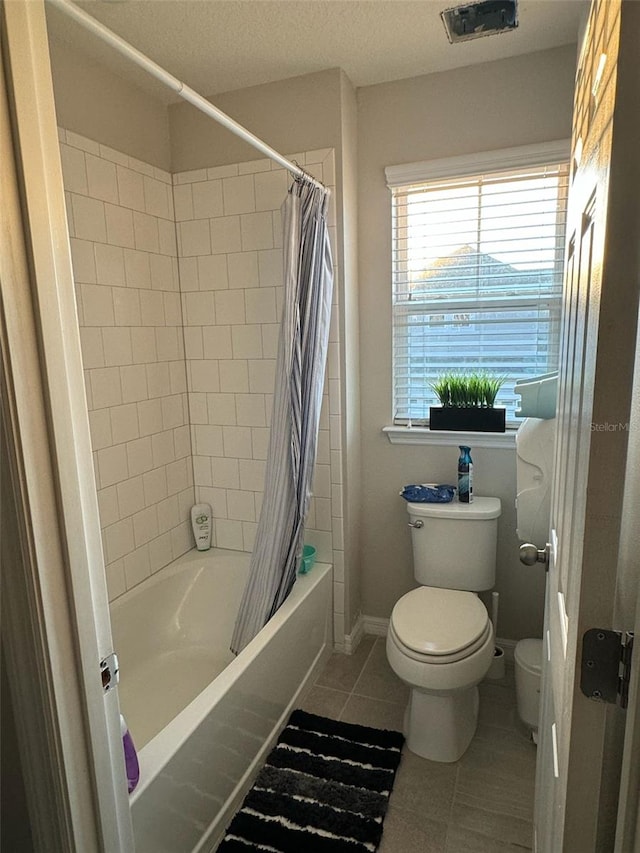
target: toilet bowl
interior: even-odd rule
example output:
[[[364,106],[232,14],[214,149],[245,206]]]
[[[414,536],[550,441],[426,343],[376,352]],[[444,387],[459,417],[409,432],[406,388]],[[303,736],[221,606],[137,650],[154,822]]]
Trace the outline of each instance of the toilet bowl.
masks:
[[[494,645],[493,630],[486,609],[478,597],[471,592],[425,587],[420,587],[402,597],[394,607],[387,636],[387,656],[391,667],[401,680],[411,687],[411,695],[405,716],[405,732],[408,748],[414,753],[434,761],[456,762],[466,750],[475,732],[479,700],[477,686],[490,667]]]
[[[515,662],[516,696],[518,715],[521,721],[527,729],[532,739],[537,743],[537,736],[539,717],[543,641],[539,639],[523,639],[516,644],[514,655]]]

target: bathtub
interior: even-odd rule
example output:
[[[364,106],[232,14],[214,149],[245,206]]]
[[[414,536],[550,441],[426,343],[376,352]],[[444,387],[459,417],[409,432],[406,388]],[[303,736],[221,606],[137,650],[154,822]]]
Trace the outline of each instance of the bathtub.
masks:
[[[296,702],[330,654],[332,573],[329,565],[317,563],[309,574],[299,576],[288,599],[261,632],[236,658],[229,650],[230,638],[248,570],[249,554],[219,549],[204,552],[191,551],[114,602],[111,609],[112,632],[120,663],[120,705],[139,753],[141,778],[130,799],[137,853],[207,853],[214,848]]]

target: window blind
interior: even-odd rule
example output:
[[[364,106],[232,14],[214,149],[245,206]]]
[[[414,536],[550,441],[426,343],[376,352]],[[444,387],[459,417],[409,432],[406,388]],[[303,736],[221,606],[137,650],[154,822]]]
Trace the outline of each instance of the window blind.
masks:
[[[515,380],[555,370],[558,363],[568,164],[554,163],[527,168],[392,186],[392,229],[394,422],[427,422],[430,405],[439,405],[431,385],[445,371],[485,370],[507,377],[495,404],[507,407],[507,421],[515,424],[514,415],[519,399],[513,391]]]

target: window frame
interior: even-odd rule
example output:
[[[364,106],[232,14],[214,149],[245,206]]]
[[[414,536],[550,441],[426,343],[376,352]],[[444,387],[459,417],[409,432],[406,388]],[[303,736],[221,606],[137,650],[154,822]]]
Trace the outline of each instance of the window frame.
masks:
[[[543,143],[482,152],[481,153],[385,167],[386,185],[391,189],[416,183],[463,178],[535,167],[553,163],[570,163],[571,143],[570,138]],[[412,427],[395,421],[395,414],[392,410],[391,425],[383,429],[392,443],[432,443],[433,434],[429,440],[429,425],[414,428],[410,438],[402,439]],[[396,380],[394,367],[392,369],[392,407]],[[508,432],[515,434],[518,425],[508,425]],[[391,319],[393,335],[394,317],[392,313]]]

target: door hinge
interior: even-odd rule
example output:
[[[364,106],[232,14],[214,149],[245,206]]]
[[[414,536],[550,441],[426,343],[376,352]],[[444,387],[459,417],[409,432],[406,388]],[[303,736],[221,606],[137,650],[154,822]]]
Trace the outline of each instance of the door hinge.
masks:
[[[105,693],[114,688],[119,682],[119,663],[116,653],[111,653],[100,661],[100,672],[103,690]]]
[[[627,708],[634,633],[596,628],[586,631],[583,637],[580,687],[584,695],[593,700],[609,703],[617,703],[623,708]]]

